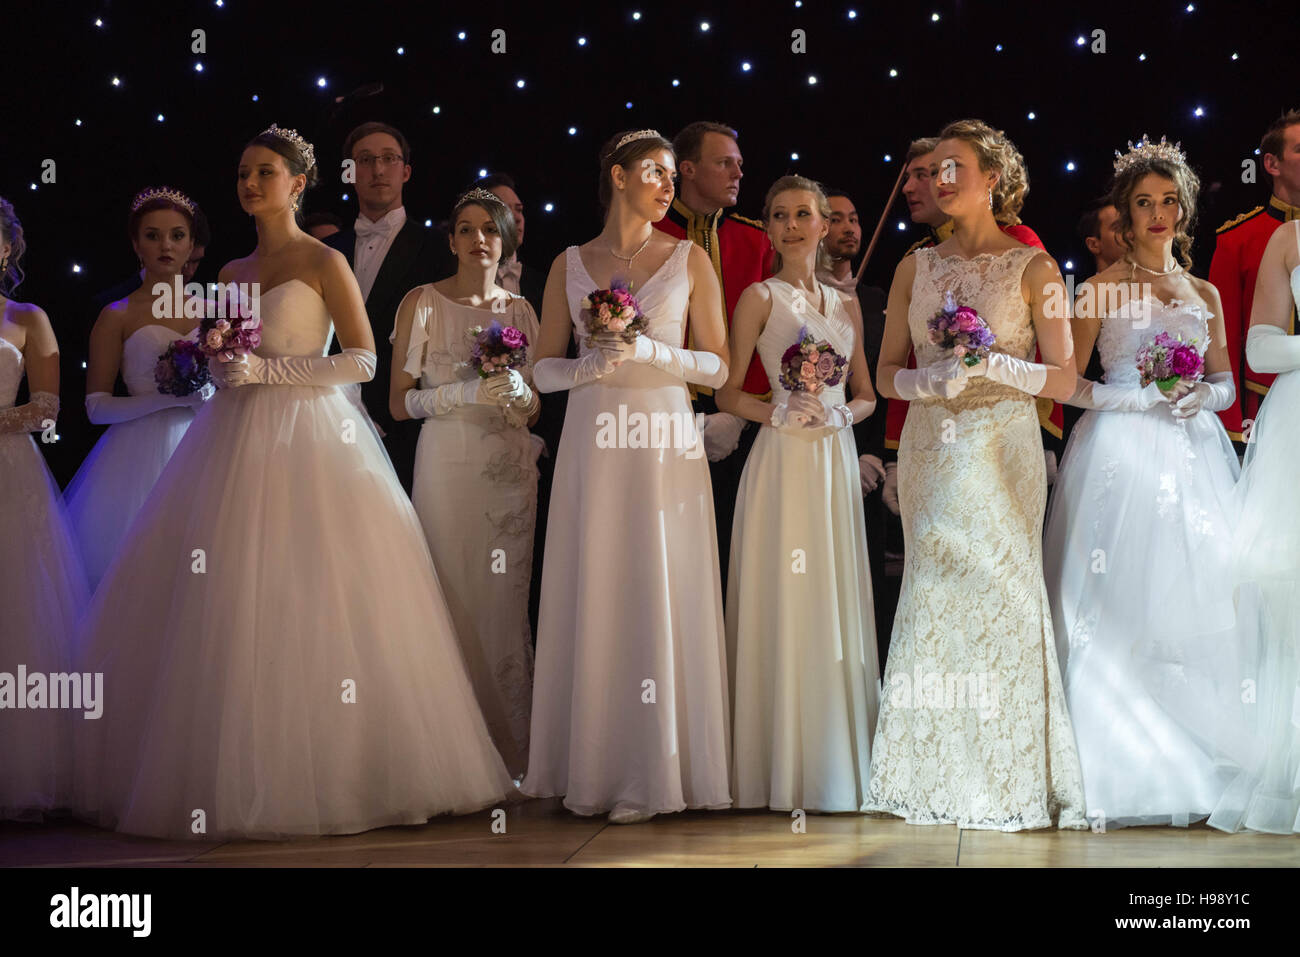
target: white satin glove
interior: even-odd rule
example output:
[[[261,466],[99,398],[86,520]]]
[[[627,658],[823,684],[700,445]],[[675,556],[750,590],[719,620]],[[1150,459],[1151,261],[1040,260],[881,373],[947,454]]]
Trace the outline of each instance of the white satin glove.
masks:
[[[969,369],[969,376],[984,376],[993,381],[1010,386],[1031,395],[1037,395],[1045,385],[1047,377],[1047,365],[1026,361],[1000,352],[991,352],[989,356]]]
[[[887,508],[896,516],[901,514],[898,489],[897,462],[890,462],[885,464],[885,478],[882,493],[882,499]]]
[[[869,494],[874,491],[886,477],[886,470],[883,462],[879,457],[871,454],[861,454],[859,458],[860,481],[863,495]]]
[[[1208,376],[1203,380],[1195,382],[1191,387],[1189,392],[1174,403],[1172,413],[1175,418],[1185,419],[1193,417],[1203,409],[1212,412],[1218,412],[1231,406],[1236,397],[1234,380],[1231,372],[1225,371]]]
[[[164,409],[182,407],[199,408],[205,399],[201,391],[182,396],[160,393],[126,396],[118,396],[105,392],[88,393],[85,400],[85,409],[90,422],[97,425],[109,425],[134,420]]]
[[[517,369],[511,369],[491,375],[481,381],[481,392],[495,404],[527,404],[533,394],[523,377]]]
[[[711,462],[721,461],[735,451],[739,444],[740,438],[747,421],[739,416],[724,412],[697,415],[697,428],[703,441],[707,459]]]
[[[290,356],[263,358],[251,352],[236,353],[233,359],[225,361],[215,360],[210,365],[214,375],[219,375],[226,386],[235,387],[257,383],[273,385],[293,385],[323,387],[337,386],[370,381],[374,376],[377,359],[375,352],[356,348],[348,348],[337,354],[318,356]]]
[[[725,384],[728,377],[728,366],[717,354],[704,350],[691,350],[672,346],[642,334],[637,336],[633,345],[632,361],[651,364],[688,383],[708,386],[716,389]]]
[[[1067,402],[1071,405],[1088,410],[1142,412],[1154,407],[1160,403],[1169,401],[1169,396],[1160,389],[1157,383],[1153,382],[1144,387],[1124,383],[1106,384],[1077,377],[1075,392]]]
[[[60,405],[59,397],[53,393],[42,391],[31,392],[28,402],[23,405],[0,409],[0,434],[12,434],[42,431],[47,427],[46,423],[56,421]]]
[[[1053,450],[1044,450],[1046,477],[1047,483],[1050,487],[1054,483],[1058,475],[1058,464],[1056,454]]]
[[[462,406],[474,404],[491,405],[503,405],[508,400],[495,398],[486,391],[487,379],[476,378],[461,380],[426,389],[410,389],[404,395],[404,405],[408,414],[413,418],[425,418],[436,415],[447,415]]]
[[[616,365],[602,348],[594,348],[577,359],[561,357],[539,359],[533,366],[533,378],[538,391],[545,393],[569,390],[597,380],[614,372]]]
[[[899,369],[894,375],[894,386],[901,398],[911,401],[930,398],[952,399],[968,386],[968,368],[962,359],[952,356],[936,363],[916,369]]]
[[[1282,328],[1269,324],[1259,324],[1249,327],[1246,343],[1246,355],[1248,363],[1254,371],[1264,373],[1280,373],[1300,369],[1300,336],[1288,335]]]

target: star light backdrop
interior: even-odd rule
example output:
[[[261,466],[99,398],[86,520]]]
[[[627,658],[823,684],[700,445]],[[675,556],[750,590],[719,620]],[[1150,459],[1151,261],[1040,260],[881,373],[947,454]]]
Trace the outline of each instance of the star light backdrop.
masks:
[[[1269,121],[1298,102],[1294,48],[1300,16],[1293,0],[1253,4],[1222,2],[1049,4],[947,0],[894,4],[779,0],[757,3],[474,4],[453,9],[431,4],[321,4],[211,0],[157,5],[114,3],[21,6],[6,12],[6,143],[0,187],[23,221],[29,247],[19,299],[41,304],[52,318],[63,351],[61,441],[43,448],[60,483],[66,483],[96,437],[81,408],[92,298],[136,269],[124,224],[130,198],[142,187],[167,183],[194,196],[211,219],[213,240],[197,280],[213,281],[222,263],[251,251],[256,237],[235,196],[235,170],[242,144],[272,122],[298,129],[314,143],[323,178],[304,207],[355,217],[355,200],[339,176],[342,139],[354,124],[378,118],[399,126],[411,141],[413,173],[403,195],[408,214],[435,228],[460,190],[485,171],[513,173],[527,209],[524,261],[543,269],[566,244],[584,242],[599,230],[595,157],[600,144],[615,131],[653,126],[670,136],[692,119],[716,119],[738,128],[746,171],[736,212],[756,217],[770,182],[792,170],[849,191],[859,210],[866,244],[895,179],[908,142],[962,116],[977,116],[1006,131],[1027,158],[1031,187],[1022,218],[1039,233],[1066,273],[1091,274],[1091,261],[1073,233],[1080,211],[1106,187],[1114,151],[1145,132],[1181,142],[1203,183],[1194,272],[1206,274],[1216,225],[1267,200],[1268,176],[1243,184],[1243,170]],[[886,287],[902,251],[923,233],[895,203],[867,277]],[[804,30],[806,53],[792,52],[795,30]],[[505,53],[491,52],[496,29],[504,30]],[[55,160],[55,182],[44,182],[42,163]],[[205,52],[194,52],[194,30],[204,30]]]

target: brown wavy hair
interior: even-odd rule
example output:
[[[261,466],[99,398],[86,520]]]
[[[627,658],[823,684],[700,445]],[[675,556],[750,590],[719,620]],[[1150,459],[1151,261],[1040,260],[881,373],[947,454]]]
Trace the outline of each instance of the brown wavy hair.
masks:
[[[1130,202],[1138,184],[1145,175],[1153,173],[1174,181],[1183,215],[1175,225],[1174,249],[1185,268],[1190,271],[1193,263],[1191,258],[1192,236],[1195,228],[1200,182],[1195,172],[1185,164],[1170,160],[1152,157],[1134,163],[1116,175],[1112,181],[1108,202],[1116,207],[1118,214],[1115,229],[1126,249],[1131,250],[1132,246],[1129,236],[1133,229]]]
[[[10,243],[11,249],[4,270],[0,274],[0,294],[9,298],[25,276],[19,264],[26,250],[24,232],[13,206],[7,199],[0,197],[0,238]]]
[[[672,153],[675,161],[677,156],[672,143],[661,135],[648,136],[632,140],[619,149],[617,143],[632,130],[616,133],[602,147],[599,154],[600,176],[598,188],[598,195],[604,214],[608,215],[613,196],[613,189],[611,175],[612,168],[617,165],[629,172],[633,171],[637,161],[654,152],[665,149]]]
[[[977,119],[965,119],[948,123],[939,134],[938,139],[956,138],[967,142],[975,151],[981,172],[997,171],[1000,175],[996,184],[992,189],[993,198],[992,209],[995,219],[1003,225],[1015,225],[1021,222],[1019,215],[1029,188],[1028,172],[1023,156],[1006,134]]]

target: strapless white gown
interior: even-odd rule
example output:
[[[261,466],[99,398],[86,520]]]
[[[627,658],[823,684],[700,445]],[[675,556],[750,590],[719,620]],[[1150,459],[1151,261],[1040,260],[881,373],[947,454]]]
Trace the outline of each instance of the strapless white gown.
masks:
[[[339,388],[254,384],[222,390],[201,409],[128,533],[85,618],[81,668],[104,673],[104,716],[76,728],[77,809],[88,820],[129,833],[176,838],[257,838],[350,833],[386,825],[422,823],[434,814],[472,812],[499,800],[513,788],[479,711],[418,519],[373,432]],[[332,334],[332,320],[319,294],[298,279],[262,294],[263,340],[259,356],[323,355]]]
[[[64,498],[92,590],[98,583],[117,552],[121,540],[196,414],[192,408],[177,406],[108,427],[65,490]],[[195,331],[184,337],[163,325],[149,324],[135,331],[123,344],[122,377],[131,396],[157,394],[154,372],[158,360],[172,341],[183,338],[194,339]]]
[[[16,678],[21,665],[29,675],[69,671],[76,621],[89,599],[87,583],[59,490],[30,433],[0,433],[0,671]],[[0,818],[38,818],[42,811],[70,806],[70,722],[81,721],[81,711],[16,709],[13,700],[0,709]],[[0,408],[12,408],[25,370],[22,353],[8,340],[0,339]]]

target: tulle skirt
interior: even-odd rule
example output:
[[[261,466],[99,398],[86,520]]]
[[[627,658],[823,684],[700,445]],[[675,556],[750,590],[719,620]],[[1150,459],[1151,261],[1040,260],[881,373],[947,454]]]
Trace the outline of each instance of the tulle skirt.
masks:
[[[76,621],[89,599],[85,576],[57,486],[31,436],[26,434],[0,434],[0,476],[4,480],[0,501],[0,818],[39,819],[41,812],[71,805],[70,776],[71,725],[85,712],[76,709],[51,707],[49,676],[69,671]],[[47,684],[43,703],[36,684]],[[43,707],[18,707],[20,696],[24,705],[41,703]],[[27,680],[19,682],[20,668]]]
[[[512,785],[478,710],[419,522],[371,428],[339,390],[258,384],[220,391],[201,411],[162,474],[97,592],[83,628],[83,670],[104,672],[104,715],[83,723],[76,740],[77,809],[89,820],[127,832],[166,837],[227,838],[351,833],[386,825],[420,823],[437,814],[475,811],[504,797]]]
[[[64,499],[92,590],[96,587],[114,557],[126,532],[194,417],[194,411],[183,406],[161,410],[140,418],[111,426],[99,440],[65,490]]]

